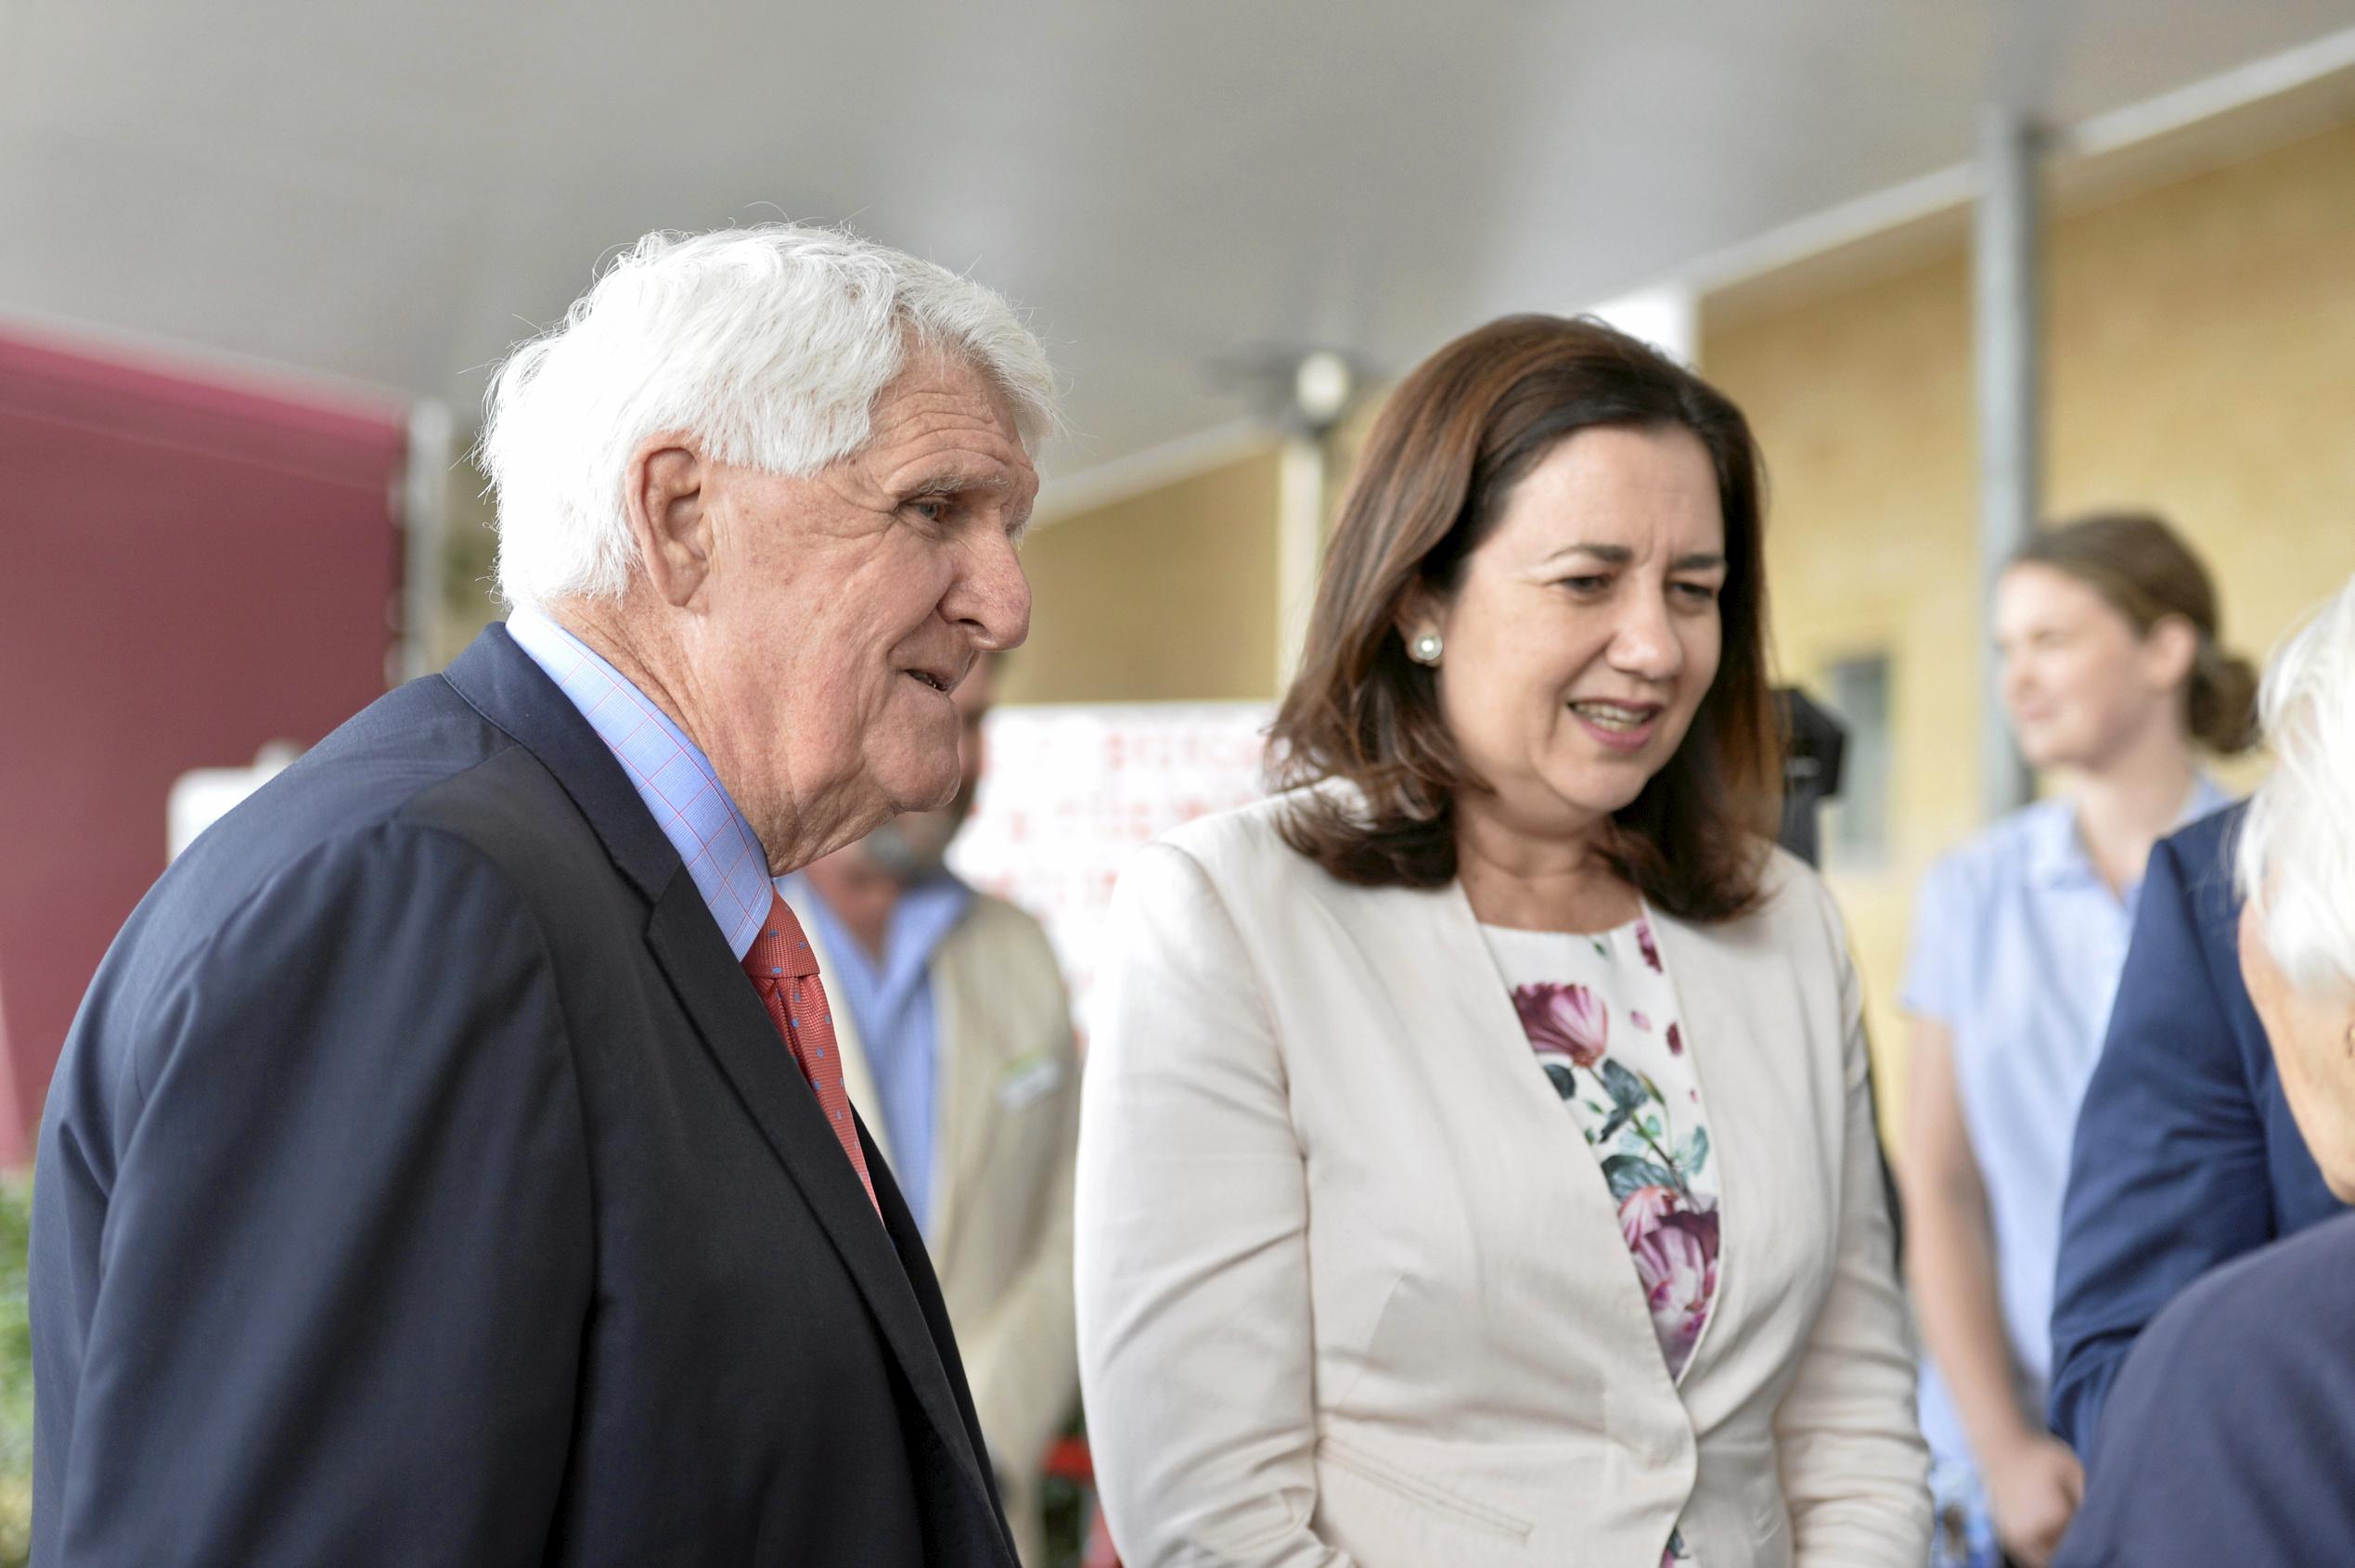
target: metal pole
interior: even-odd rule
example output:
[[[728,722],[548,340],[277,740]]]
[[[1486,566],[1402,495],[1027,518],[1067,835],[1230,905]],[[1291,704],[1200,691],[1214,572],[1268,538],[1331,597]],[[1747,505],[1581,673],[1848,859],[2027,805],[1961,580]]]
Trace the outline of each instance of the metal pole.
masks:
[[[1982,112],[1979,144],[1980,192],[1975,216],[1974,276],[1980,462],[1979,546],[1984,627],[1991,628],[1994,588],[2003,564],[2036,527],[2040,508],[2041,459],[2040,132],[2016,109],[1991,105]],[[2032,797],[2032,778],[2004,719],[1992,636],[1980,637],[1982,674],[1981,767],[1983,807],[1989,819],[2015,808]]]

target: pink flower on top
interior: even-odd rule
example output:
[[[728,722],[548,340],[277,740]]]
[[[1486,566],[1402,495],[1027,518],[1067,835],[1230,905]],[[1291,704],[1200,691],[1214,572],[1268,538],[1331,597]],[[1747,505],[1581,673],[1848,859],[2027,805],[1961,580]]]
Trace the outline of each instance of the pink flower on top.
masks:
[[[1680,1371],[1700,1334],[1717,1288],[1719,1242],[1719,1219],[1714,1209],[1700,1214],[1687,1210],[1679,1194],[1657,1185],[1636,1189],[1620,1205],[1620,1224],[1644,1292],[1655,1330],[1672,1376]]]
[[[1635,933],[1640,952],[1646,965],[1655,972],[1663,972],[1663,966],[1652,930],[1647,920],[1639,919]]]
[[[1533,1048],[1541,1055],[1567,1055],[1578,1067],[1592,1068],[1601,1058],[1608,1040],[1607,1006],[1584,985],[1538,983],[1515,987],[1512,996],[1523,1028]]]

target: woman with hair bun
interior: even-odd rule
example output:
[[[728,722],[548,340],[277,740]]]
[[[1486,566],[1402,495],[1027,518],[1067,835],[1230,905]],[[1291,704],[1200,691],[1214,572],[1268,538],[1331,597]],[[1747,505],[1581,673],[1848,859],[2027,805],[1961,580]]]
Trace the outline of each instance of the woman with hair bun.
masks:
[[[1933,1450],[1940,1568],[2044,1567],[2069,1523],[2083,1485],[2078,1459],[2043,1426],[2055,1266],[2072,1136],[2126,956],[2135,901],[2154,843],[2181,824],[2226,805],[2228,797],[2201,770],[2198,752],[2236,753],[2254,742],[2254,668],[2222,650],[2215,590],[2202,563],[2165,522],[2146,515],[2106,513],[2040,531],[2013,558],[1997,586],[1995,621],[2004,705],[2026,760],[2064,781],[2061,792],[2006,816],[1934,866],[1921,888],[1901,1005],[1912,1020],[1908,1109],[1898,1166],[1908,1218],[1908,1271],[1927,1354],[1921,1415]]]

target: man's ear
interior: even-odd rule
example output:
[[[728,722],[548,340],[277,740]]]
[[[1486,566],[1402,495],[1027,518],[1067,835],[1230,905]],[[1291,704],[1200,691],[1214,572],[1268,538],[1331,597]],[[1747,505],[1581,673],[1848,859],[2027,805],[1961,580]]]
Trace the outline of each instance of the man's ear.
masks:
[[[625,515],[641,568],[659,598],[675,607],[685,607],[703,585],[712,563],[714,539],[708,506],[711,464],[692,439],[676,431],[651,436],[635,451],[625,471],[623,498]]]

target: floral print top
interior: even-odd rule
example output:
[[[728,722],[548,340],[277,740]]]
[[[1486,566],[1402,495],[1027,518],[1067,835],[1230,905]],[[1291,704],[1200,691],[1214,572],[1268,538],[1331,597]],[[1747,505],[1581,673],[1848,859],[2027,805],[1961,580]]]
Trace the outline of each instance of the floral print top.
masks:
[[[1718,1283],[1719,1229],[1718,1197],[1705,1113],[1674,991],[1646,915],[1606,932],[1577,934],[1481,927],[1538,1062],[1576,1122],[1617,1206],[1620,1227],[1670,1377],[1680,1377],[1705,1324]],[[1663,1563],[1691,1563],[1679,1532],[1672,1532]]]

